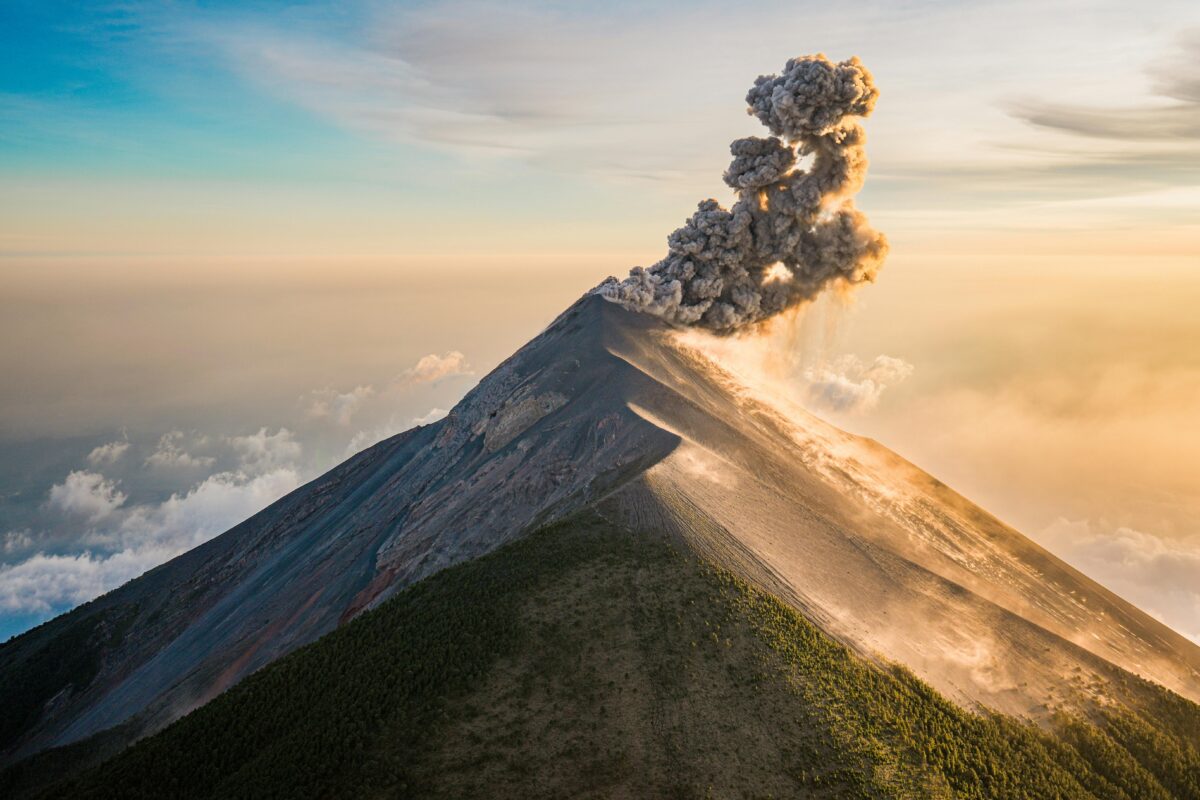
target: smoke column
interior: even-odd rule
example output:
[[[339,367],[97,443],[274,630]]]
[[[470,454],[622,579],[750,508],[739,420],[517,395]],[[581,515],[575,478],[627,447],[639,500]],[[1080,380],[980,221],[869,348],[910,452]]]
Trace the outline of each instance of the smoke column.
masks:
[[[852,118],[869,116],[879,95],[870,74],[857,57],[835,63],[820,54],[790,59],[781,75],[760,76],[747,94],[748,113],[758,118],[774,135],[769,138],[751,137],[735,140],[729,147],[734,158],[723,179],[737,192],[737,202],[727,211],[714,199],[704,200],[690,219],[668,237],[668,256],[649,268],[635,267],[623,282],[611,277],[593,291],[629,308],[657,315],[676,325],[700,327],[727,334],[742,329],[809,300],[835,281],[850,285],[873,281],[888,250],[886,237],[870,228],[865,216],[853,206],[852,196],[862,187],[867,167],[864,130]],[[798,159],[813,156],[808,169],[796,169]]]

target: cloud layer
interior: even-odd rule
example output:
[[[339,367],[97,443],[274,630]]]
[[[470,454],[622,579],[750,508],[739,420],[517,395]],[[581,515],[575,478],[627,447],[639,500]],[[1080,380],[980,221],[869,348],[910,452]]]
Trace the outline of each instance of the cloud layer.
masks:
[[[294,467],[272,463],[263,471],[255,471],[271,459],[248,460],[245,469],[213,474],[185,493],[173,494],[162,503],[122,507],[125,496],[100,474],[75,472],[51,490],[51,502],[66,512],[86,517],[89,524],[75,543],[86,548],[80,552],[58,554],[38,552],[13,565],[0,565],[0,613],[49,613],[61,611],[102,594],[233,526],[298,486],[302,479]],[[5,536],[5,549],[23,549],[35,543],[29,532],[11,532]]]
[[[301,396],[294,426],[264,427],[234,434],[173,429],[145,441],[122,439],[104,443],[78,456],[88,467],[72,470],[40,495],[37,526],[5,531],[0,542],[0,625],[5,615],[27,621],[58,613],[101,594],[228,529],[346,457],[389,436],[445,417],[445,405],[430,405],[455,400],[464,385],[452,380],[474,374],[462,351],[427,354],[378,387],[361,383],[346,391],[326,387]]]
[[[1173,142],[1191,143],[1193,153],[1200,138],[1200,31],[1191,31],[1180,39],[1176,51],[1147,70],[1154,81],[1153,92],[1168,102],[1129,107],[1110,107],[1090,106],[1042,100],[1013,103],[1011,111],[1015,117],[1040,127],[1090,138],[1134,143]]]

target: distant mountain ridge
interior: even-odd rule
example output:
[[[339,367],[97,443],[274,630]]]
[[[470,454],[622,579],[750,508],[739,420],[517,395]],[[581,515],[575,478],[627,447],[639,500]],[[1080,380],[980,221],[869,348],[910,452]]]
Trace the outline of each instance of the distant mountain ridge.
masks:
[[[0,646],[0,703],[8,710],[0,735],[6,763],[116,729],[122,742],[160,729],[256,671],[449,566],[478,559],[538,528],[604,504],[606,519],[620,529],[667,535],[678,547],[781,599],[862,657],[903,664],[938,691],[968,709],[978,705],[1044,722],[1063,710],[1084,713],[1107,697],[1124,697],[1131,673],[1200,701],[1200,648],[1093,582],[885,448],[801,413],[783,414],[682,343],[665,323],[588,294],[477,385],[442,421],[408,431],[366,450],[221,536],[94,601]]]

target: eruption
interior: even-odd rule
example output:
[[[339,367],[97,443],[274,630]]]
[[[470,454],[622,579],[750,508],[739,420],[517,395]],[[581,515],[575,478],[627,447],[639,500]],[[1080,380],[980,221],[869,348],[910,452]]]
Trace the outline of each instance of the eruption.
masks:
[[[862,187],[867,167],[864,130],[850,118],[869,116],[879,95],[870,74],[857,57],[835,63],[821,54],[789,59],[782,75],[760,76],[747,94],[748,113],[758,118],[775,136],[737,139],[729,147],[734,158],[723,180],[738,193],[738,201],[727,211],[714,198],[702,201],[693,217],[668,237],[669,255],[649,268],[635,267],[626,280],[608,279],[594,291],[629,308],[657,315],[674,324],[728,333],[750,326],[806,301],[836,281],[850,285],[873,281],[888,250],[885,236],[873,230],[850,198]],[[807,169],[797,168],[798,159],[813,156]]]

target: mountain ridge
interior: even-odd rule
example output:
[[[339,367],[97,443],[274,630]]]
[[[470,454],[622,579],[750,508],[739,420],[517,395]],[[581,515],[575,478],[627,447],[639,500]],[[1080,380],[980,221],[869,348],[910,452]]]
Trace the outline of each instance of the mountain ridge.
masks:
[[[877,443],[847,434],[799,410],[784,411],[756,397],[651,315],[632,312],[588,294],[478,383],[444,420],[400,434],[367,449],[228,532],[92,603],[0,646],[0,670],[17,677],[74,624],[84,626],[89,643],[101,628],[121,631],[101,641],[94,675],[48,678],[38,685],[25,716],[0,744],[8,762],[128,724],[131,738],[153,732],[265,666],[446,567],[483,556],[533,530],[604,500],[620,511],[617,525],[667,531],[678,543],[783,599],[861,655],[904,664],[954,701],[1044,720],[1063,708],[1077,709],[1120,686],[1124,672],[1138,673],[1196,701],[1200,693],[1200,649],[1073,569]]]
[[[611,522],[622,514],[608,499],[480,557],[439,571],[323,638],[284,657],[162,731],[76,779],[34,763],[0,774],[0,793],[44,798],[373,797],[636,797],[1023,798],[1188,798],[1200,796],[1200,755],[1192,744],[1200,735],[1200,708],[1149,684],[1140,685],[1138,706],[1100,710],[1090,718],[1063,714],[1038,727],[1000,714],[968,712],[946,699],[901,666],[865,659],[829,637],[788,604],[753,588],[728,571],[677,546],[665,532],[631,531]]]

